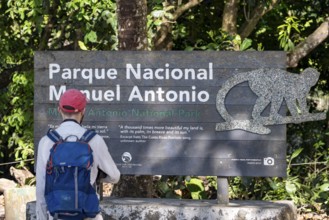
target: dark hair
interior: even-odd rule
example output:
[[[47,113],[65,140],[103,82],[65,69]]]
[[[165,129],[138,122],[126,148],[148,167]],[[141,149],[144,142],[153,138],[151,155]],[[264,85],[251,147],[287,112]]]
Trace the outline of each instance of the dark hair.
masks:
[[[67,105],[64,105],[61,107],[67,110],[75,110],[75,108],[71,106]]]

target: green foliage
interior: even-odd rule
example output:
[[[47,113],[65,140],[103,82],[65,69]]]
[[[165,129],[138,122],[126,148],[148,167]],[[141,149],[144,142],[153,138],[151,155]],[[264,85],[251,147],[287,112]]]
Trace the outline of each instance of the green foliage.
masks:
[[[295,16],[288,16],[282,25],[278,26],[279,32],[280,30],[279,35],[280,45],[284,50],[285,51],[291,51],[293,48],[294,50],[295,42],[297,42],[293,39],[295,35],[293,34],[295,30],[295,32],[299,33],[299,22]]]
[[[208,176],[206,177],[187,177],[185,181],[185,184],[188,191],[192,199],[212,199],[216,193],[217,191],[217,177],[214,177]]]
[[[183,198],[183,194],[182,193],[186,188],[185,184],[184,183],[184,177],[182,176],[162,176],[160,180],[157,183],[156,187],[157,193],[160,196],[158,197],[167,198]]]
[[[85,47],[91,50],[112,50],[117,48],[117,41],[115,37],[117,23],[115,13],[115,5],[112,1],[78,0],[73,1],[61,1],[60,7],[59,5],[49,3],[49,10],[56,10],[57,13],[49,16],[43,16],[44,21],[43,24],[46,29],[48,25],[52,25],[55,27],[51,29],[51,38],[46,40],[52,43],[47,47],[61,49],[68,47],[71,49],[79,49],[79,46]],[[44,13],[48,13],[46,7]]]
[[[187,188],[191,195],[192,199],[205,199],[206,197],[205,193],[205,189],[203,185],[203,181],[201,179],[195,178],[191,178],[191,179],[185,182]]]
[[[252,40],[247,38],[242,40],[240,36],[238,35],[237,35],[233,37],[222,31],[219,33],[212,31],[211,30],[208,34],[210,39],[206,43],[202,40],[197,40],[195,45],[191,46],[186,46],[185,50],[188,51],[196,50],[217,51],[223,51],[221,50],[230,51],[245,51],[251,49],[252,44]]]
[[[15,158],[16,160],[23,161],[34,156],[33,134],[33,73],[29,72],[24,74],[19,73],[15,73],[11,85],[1,95],[3,99],[8,101],[2,103],[7,106],[1,106],[2,114],[3,116],[0,122],[1,140],[8,140],[5,142],[1,142],[2,152],[9,154],[0,156],[4,157]],[[25,166],[24,161],[20,165]]]
[[[288,170],[288,174],[290,178],[288,178],[292,191],[288,191],[290,198],[298,205],[308,210],[318,211],[322,208],[328,211],[328,204],[329,200],[328,193],[328,185],[329,181],[328,176],[329,166],[328,135],[328,128],[324,121],[320,122],[313,122],[297,125],[291,125],[289,131],[289,150],[291,153]]]
[[[213,199],[216,194],[217,186],[217,177],[202,177],[180,176],[162,176],[160,180],[156,184],[156,192],[159,197],[166,198],[192,199]]]

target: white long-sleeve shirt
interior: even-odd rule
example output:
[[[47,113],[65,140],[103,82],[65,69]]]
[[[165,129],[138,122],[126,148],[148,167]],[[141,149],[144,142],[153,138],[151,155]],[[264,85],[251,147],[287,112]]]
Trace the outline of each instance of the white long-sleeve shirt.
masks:
[[[47,207],[44,195],[45,191],[45,185],[46,167],[48,159],[50,154],[50,150],[54,144],[47,136],[43,136],[38,145],[38,149],[36,167],[36,210],[37,220],[44,220],[48,219]],[[91,184],[95,183],[98,173],[98,168],[107,174],[107,177],[102,181],[112,183],[117,183],[120,178],[120,173],[111,156],[108,150],[108,148],[103,138],[98,135],[96,135],[89,143],[93,152],[94,164],[92,165],[91,172],[90,180]],[[55,130],[64,138],[70,135],[75,135],[80,138],[84,133],[86,129],[82,127],[76,122],[71,120],[66,120]]]

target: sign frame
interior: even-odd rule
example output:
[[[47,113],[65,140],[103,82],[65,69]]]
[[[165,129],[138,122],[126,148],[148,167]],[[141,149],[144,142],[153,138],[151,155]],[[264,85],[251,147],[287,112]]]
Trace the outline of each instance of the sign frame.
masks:
[[[149,175],[203,175],[228,177],[229,176],[259,176],[268,177],[273,176],[286,177],[286,125],[270,125],[271,134],[257,134],[242,130],[216,131],[216,123],[225,122],[217,110],[216,99],[219,90],[230,77],[245,72],[261,69],[285,69],[286,52],[276,51],[248,51],[244,52],[222,51],[172,51],[168,52],[154,51],[36,51],[34,61],[35,69],[34,130],[36,147],[39,140],[49,128],[56,128],[62,121],[56,110],[58,99],[65,89],[76,88],[86,92],[90,100],[83,125],[87,128],[95,129],[104,139],[108,145],[111,154],[122,174]],[[247,82],[243,82],[228,92],[225,102],[226,109],[238,119],[249,120],[257,97],[250,89]],[[284,106],[279,111],[283,115],[287,112]],[[268,115],[269,107],[263,112]]]

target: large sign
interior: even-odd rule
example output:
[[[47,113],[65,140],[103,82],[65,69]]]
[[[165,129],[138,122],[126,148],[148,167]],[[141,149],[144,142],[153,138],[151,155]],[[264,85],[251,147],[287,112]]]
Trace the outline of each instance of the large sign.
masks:
[[[35,98],[34,102],[35,114],[35,144],[50,129],[61,123],[61,118],[57,111],[57,104],[61,94],[69,88],[77,88],[84,92],[89,100],[83,125],[87,128],[95,129],[105,140],[118,167],[123,174],[202,175],[227,176],[286,176],[286,126],[282,124],[263,124],[258,127],[247,123],[255,119],[271,115],[271,103],[264,101],[261,107],[254,107],[259,101],[258,95],[267,92],[268,86],[258,86],[257,91],[253,90],[244,76],[253,72],[254,84],[265,80],[263,75],[259,77],[254,73],[264,69],[285,71],[286,54],[282,52],[188,52],[181,51],[163,52],[120,51],[105,52],[59,51],[55,52],[35,52]],[[278,115],[285,117],[287,109],[283,101],[276,109]]]

